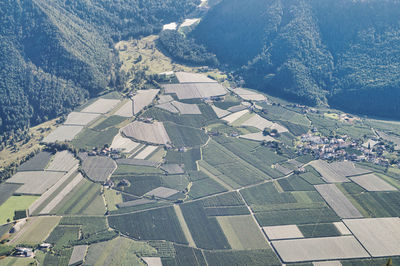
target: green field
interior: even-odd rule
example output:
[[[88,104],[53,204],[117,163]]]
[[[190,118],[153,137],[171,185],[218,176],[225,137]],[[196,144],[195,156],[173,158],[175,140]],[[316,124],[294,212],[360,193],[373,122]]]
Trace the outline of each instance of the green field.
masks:
[[[194,202],[180,205],[181,209],[187,225],[195,242],[197,247],[207,249],[229,249],[230,246],[223,232],[216,219],[208,217],[207,216],[204,210],[201,202]]]
[[[206,251],[205,254],[207,261],[209,265],[218,266],[233,265],[250,266],[281,265],[281,264],[275,253],[270,249],[266,249],[264,250],[228,251]]]
[[[331,223],[321,223],[319,224],[315,224],[299,225],[298,227],[304,237],[323,237],[340,236],[341,234],[337,229],[335,225]]]
[[[109,216],[108,219],[110,226],[125,235],[141,240],[160,240],[164,239],[178,243],[186,244],[188,243],[183,232],[179,221],[173,207],[165,207],[167,208],[162,208],[130,214],[114,216]]]
[[[138,175],[147,174],[161,174],[164,172],[163,171],[157,168],[148,166],[144,166],[128,165],[120,164],[117,169],[113,174],[113,176],[120,176],[132,174]]]
[[[243,215],[241,216],[222,216],[217,218],[217,222],[218,221],[232,249],[237,250],[243,250],[266,249],[269,247],[260,229],[251,216],[247,215]]]
[[[76,240],[78,240],[80,227],[78,226],[64,226],[58,225],[52,232],[46,240],[47,243],[50,243],[54,245],[57,250],[61,250],[65,248],[66,247],[71,247]]]
[[[175,256],[173,257],[163,257],[162,260],[163,265],[168,265],[185,266],[190,265],[197,266],[201,266],[206,265],[206,262],[204,257],[202,253],[199,249],[192,248],[178,245],[174,245],[175,252]]]
[[[238,192],[234,191],[236,192],[231,192],[216,196],[207,198],[202,200],[201,201],[204,207],[217,207],[238,206],[244,206],[245,204],[242,199]]]
[[[35,245],[44,242],[51,232],[58,224],[61,218],[56,216],[45,216],[41,217],[34,217],[30,218],[25,226],[23,231],[15,235],[11,240],[13,245],[18,245],[22,244]]]
[[[101,185],[91,182],[86,179],[84,179],[52,210],[52,213],[57,214],[74,214],[97,215],[101,215],[105,213],[105,204],[103,198],[101,194]]]
[[[7,257],[5,258],[0,260],[0,264],[3,266],[23,266],[34,265],[35,261],[33,258],[25,258],[11,257]]]
[[[65,248],[61,249],[57,249],[54,254],[52,253],[46,253],[46,255],[44,259],[43,265],[68,265],[72,252],[73,249],[71,248]]]
[[[87,255],[85,263],[89,265],[146,265],[139,258],[140,255],[149,256],[154,256],[158,253],[154,248],[143,242],[134,241],[123,237],[119,237],[109,241],[97,243],[90,246]]]
[[[17,210],[26,210],[33,202],[39,198],[38,196],[12,196],[6,200],[0,207],[0,224],[4,224],[7,223],[7,219],[10,219],[10,221],[13,221],[14,213]]]
[[[117,204],[122,203],[123,201],[121,193],[111,189],[104,189],[104,193],[105,199],[107,205],[107,209],[110,211],[117,210]]]
[[[285,191],[311,191],[315,190],[314,187],[305,181],[300,177],[295,175],[289,177],[288,178],[279,180],[278,182],[281,188]]]
[[[114,115],[107,118],[105,120],[93,127],[93,129],[97,131],[101,131],[110,127],[115,127],[119,124],[128,119],[125,117],[118,116]]]
[[[165,159],[167,164],[168,163],[179,164],[184,164],[185,166],[185,170],[187,171],[192,170],[197,171],[197,166],[196,161],[201,159],[201,154],[200,149],[196,148],[194,148],[184,152],[182,152],[170,150],[168,151]]]
[[[175,124],[167,122],[168,123],[164,123],[164,126],[172,143],[176,147],[197,147],[201,145],[205,144],[209,137],[201,130],[194,128]]]
[[[102,148],[106,145],[111,145],[112,142],[114,138],[118,133],[118,129],[114,127],[111,127],[103,131],[98,131],[88,128],[85,129],[80,133],[75,138],[72,142],[73,146],[79,149],[82,149],[91,150],[94,148]]]
[[[219,193],[227,191],[227,189],[225,188],[217,182],[207,177],[207,178],[193,182],[190,188],[189,195],[190,197],[194,199]]]

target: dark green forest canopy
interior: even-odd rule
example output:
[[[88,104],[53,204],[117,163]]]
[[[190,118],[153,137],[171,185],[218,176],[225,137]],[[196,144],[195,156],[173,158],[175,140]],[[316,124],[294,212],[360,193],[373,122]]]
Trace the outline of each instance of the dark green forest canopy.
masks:
[[[96,95],[110,85],[110,77],[112,66],[118,66],[119,62],[111,49],[114,42],[131,37],[151,34],[160,30],[163,24],[173,21],[179,21],[189,13],[193,11],[200,2],[199,0],[127,0],[123,1],[107,0],[100,1],[90,0],[23,0],[19,1],[5,0],[0,2],[0,138],[19,132],[33,124],[37,124],[68,112],[81,103],[88,97]]]
[[[203,44],[212,52],[216,54],[220,62],[229,66],[245,79],[247,86],[259,89],[272,94],[311,105],[328,103],[332,106],[357,113],[395,118],[400,118],[400,44],[400,2],[392,0],[368,0],[364,1],[332,0],[321,1],[317,0],[225,0],[211,9],[192,34],[199,44]]]

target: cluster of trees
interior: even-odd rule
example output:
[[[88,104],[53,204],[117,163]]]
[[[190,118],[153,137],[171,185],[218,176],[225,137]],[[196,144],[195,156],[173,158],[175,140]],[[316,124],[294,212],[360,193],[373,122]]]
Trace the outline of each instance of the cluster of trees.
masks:
[[[218,61],[215,55],[207,51],[205,47],[196,43],[193,38],[187,37],[182,33],[175,30],[165,30],[160,33],[159,39],[159,43],[164,50],[176,61],[188,64],[201,65],[214,66],[218,64]]]
[[[301,0],[297,1],[285,0],[251,0],[247,1],[233,0],[224,0],[209,12],[192,33],[194,38],[217,56],[220,62],[228,65],[238,75],[243,77],[247,85],[287,99],[311,105],[322,105],[329,104],[352,112],[400,118],[400,89],[400,61],[395,59],[400,57],[400,44],[398,40],[400,36],[400,2],[374,0],[362,1],[332,0],[323,1],[315,0]]]
[[[126,74],[120,72],[117,54],[112,48],[114,42],[124,38],[148,34],[161,30],[163,24],[180,19],[197,7],[201,0],[130,0],[122,1],[106,0],[102,1],[88,0],[60,0],[48,1],[42,0],[24,1],[5,0],[0,2],[0,66],[0,135],[2,140],[24,138],[27,128],[70,111],[89,97],[97,95],[108,87],[121,89]]]

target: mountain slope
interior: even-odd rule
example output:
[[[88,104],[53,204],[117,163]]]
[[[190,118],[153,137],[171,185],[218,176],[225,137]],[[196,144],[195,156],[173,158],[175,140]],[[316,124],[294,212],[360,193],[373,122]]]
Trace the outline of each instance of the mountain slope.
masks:
[[[152,0],[106,1],[82,0],[66,1],[60,0],[5,0],[0,2],[0,114],[0,140],[3,142],[13,136],[13,141],[27,133],[24,129],[31,125],[36,124],[65,113],[84,101],[89,96],[93,96],[106,89],[109,84],[112,67],[118,64],[111,48],[114,41],[142,34],[150,34],[161,29],[164,22],[179,20],[188,13],[194,10],[198,4],[199,0],[170,0],[162,1]]]
[[[387,117],[400,118],[400,60],[400,20],[400,2],[392,0],[381,1],[375,0],[329,0],[325,1],[311,0],[250,0],[245,2],[237,0],[224,0],[210,11],[192,34],[199,43],[205,45],[212,52],[216,54],[220,62],[227,64],[244,77],[247,85],[286,98],[308,104],[327,104],[354,112]]]

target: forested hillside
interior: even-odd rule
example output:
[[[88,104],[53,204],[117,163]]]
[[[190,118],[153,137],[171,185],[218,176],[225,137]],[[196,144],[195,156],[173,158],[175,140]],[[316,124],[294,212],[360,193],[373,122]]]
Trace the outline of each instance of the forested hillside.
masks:
[[[269,93],[308,104],[329,104],[352,112],[396,118],[400,118],[400,24],[400,2],[393,0],[328,0],[324,1],[316,0],[224,0],[210,11],[193,33],[199,44],[203,44],[212,52],[216,54],[220,62],[228,65],[244,77],[247,86],[260,89]]]
[[[121,39],[158,32],[164,23],[180,20],[187,14],[193,11],[200,1],[196,0],[132,0],[120,1],[106,0],[102,1],[88,0],[5,0],[0,2],[0,140],[3,142],[11,136],[15,139],[24,135],[24,129],[31,125],[36,124],[65,113],[84,101],[87,97],[95,95],[104,90],[108,85],[114,86],[115,82],[111,77],[111,69],[118,64],[116,57],[111,48],[114,42]]]

